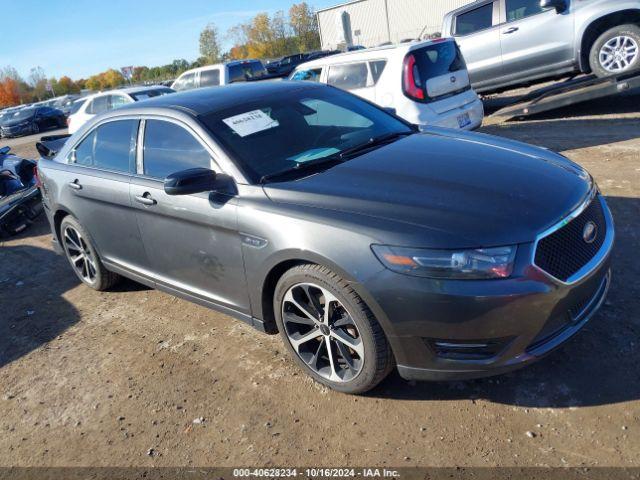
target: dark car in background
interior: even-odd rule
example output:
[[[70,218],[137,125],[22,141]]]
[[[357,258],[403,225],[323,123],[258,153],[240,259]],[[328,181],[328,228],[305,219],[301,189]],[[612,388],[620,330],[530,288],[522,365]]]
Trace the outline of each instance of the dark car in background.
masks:
[[[605,300],[610,281],[610,255],[615,237],[611,214],[591,176],[582,167],[551,151],[498,137],[433,127],[427,132],[366,101],[336,88],[307,82],[247,82],[220,88],[195,90],[128,105],[91,120],[67,141],[53,160],[41,160],[38,167],[45,209],[57,244],[80,280],[97,291],[111,288],[121,275],[237,317],[262,330],[280,334],[291,356],[313,379],[339,391],[357,393],[371,389],[395,367],[407,379],[463,379],[497,374],[530,364],[564,343],[584,326]]]
[[[40,191],[37,186],[36,169],[36,161],[24,159],[11,154],[9,147],[2,147],[0,151],[0,235],[14,235],[24,231],[43,210]]]
[[[3,118],[0,128],[3,137],[16,137],[38,133],[46,130],[66,127],[66,116],[61,110],[45,106],[41,107],[28,107],[18,110]]]
[[[268,64],[266,66],[268,73],[277,76],[287,76],[299,65],[307,61],[307,54],[303,53],[300,53],[292,55],[286,56],[279,60]]]

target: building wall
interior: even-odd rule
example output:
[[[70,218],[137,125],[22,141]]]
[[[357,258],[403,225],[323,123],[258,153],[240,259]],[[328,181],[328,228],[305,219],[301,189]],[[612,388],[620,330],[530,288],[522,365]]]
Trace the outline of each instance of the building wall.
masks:
[[[342,21],[343,12],[347,12],[351,29],[354,44],[369,47],[388,41],[395,43],[408,38],[417,38],[423,30],[426,35],[441,31],[443,17],[447,12],[472,2],[472,0],[357,0],[346,4],[318,11],[318,18],[323,49],[332,49],[346,42],[343,34]]]

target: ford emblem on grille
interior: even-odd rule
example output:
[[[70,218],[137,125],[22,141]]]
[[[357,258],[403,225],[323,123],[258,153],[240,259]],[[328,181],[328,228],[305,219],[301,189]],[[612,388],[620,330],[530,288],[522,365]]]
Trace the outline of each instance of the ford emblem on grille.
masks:
[[[450,79],[451,83],[456,83],[457,79],[455,76],[451,76]]]
[[[595,223],[590,221],[586,223],[583,229],[583,239],[586,243],[590,244],[594,242],[597,237],[597,227]]]

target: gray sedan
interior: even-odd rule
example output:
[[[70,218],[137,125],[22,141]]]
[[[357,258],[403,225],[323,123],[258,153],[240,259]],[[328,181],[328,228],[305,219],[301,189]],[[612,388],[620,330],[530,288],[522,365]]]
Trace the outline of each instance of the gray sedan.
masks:
[[[395,367],[406,379],[444,379],[480,377],[511,370],[539,359],[579,331],[604,301],[610,281],[609,260],[614,234],[610,212],[589,174],[576,164],[550,151],[485,135],[440,129],[424,132],[368,102],[331,87],[301,82],[262,82],[186,92],[133,104],[93,119],[70,138],[52,161],[41,160],[38,168],[46,210],[56,242],[80,280],[96,290],[107,290],[124,276],[234,316],[268,333],[280,333],[293,358],[313,379],[337,390],[356,394],[372,389]]]

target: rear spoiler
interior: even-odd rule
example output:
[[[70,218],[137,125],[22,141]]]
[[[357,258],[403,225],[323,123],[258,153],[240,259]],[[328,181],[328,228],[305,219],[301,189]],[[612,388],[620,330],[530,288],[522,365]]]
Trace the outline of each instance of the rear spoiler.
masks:
[[[46,159],[50,159],[57,155],[71,135],[69,134],[65,134],[63,135],[57,135],[47,136],[41,137],[40,142],[36,142],[36,148],[42,157]]]

